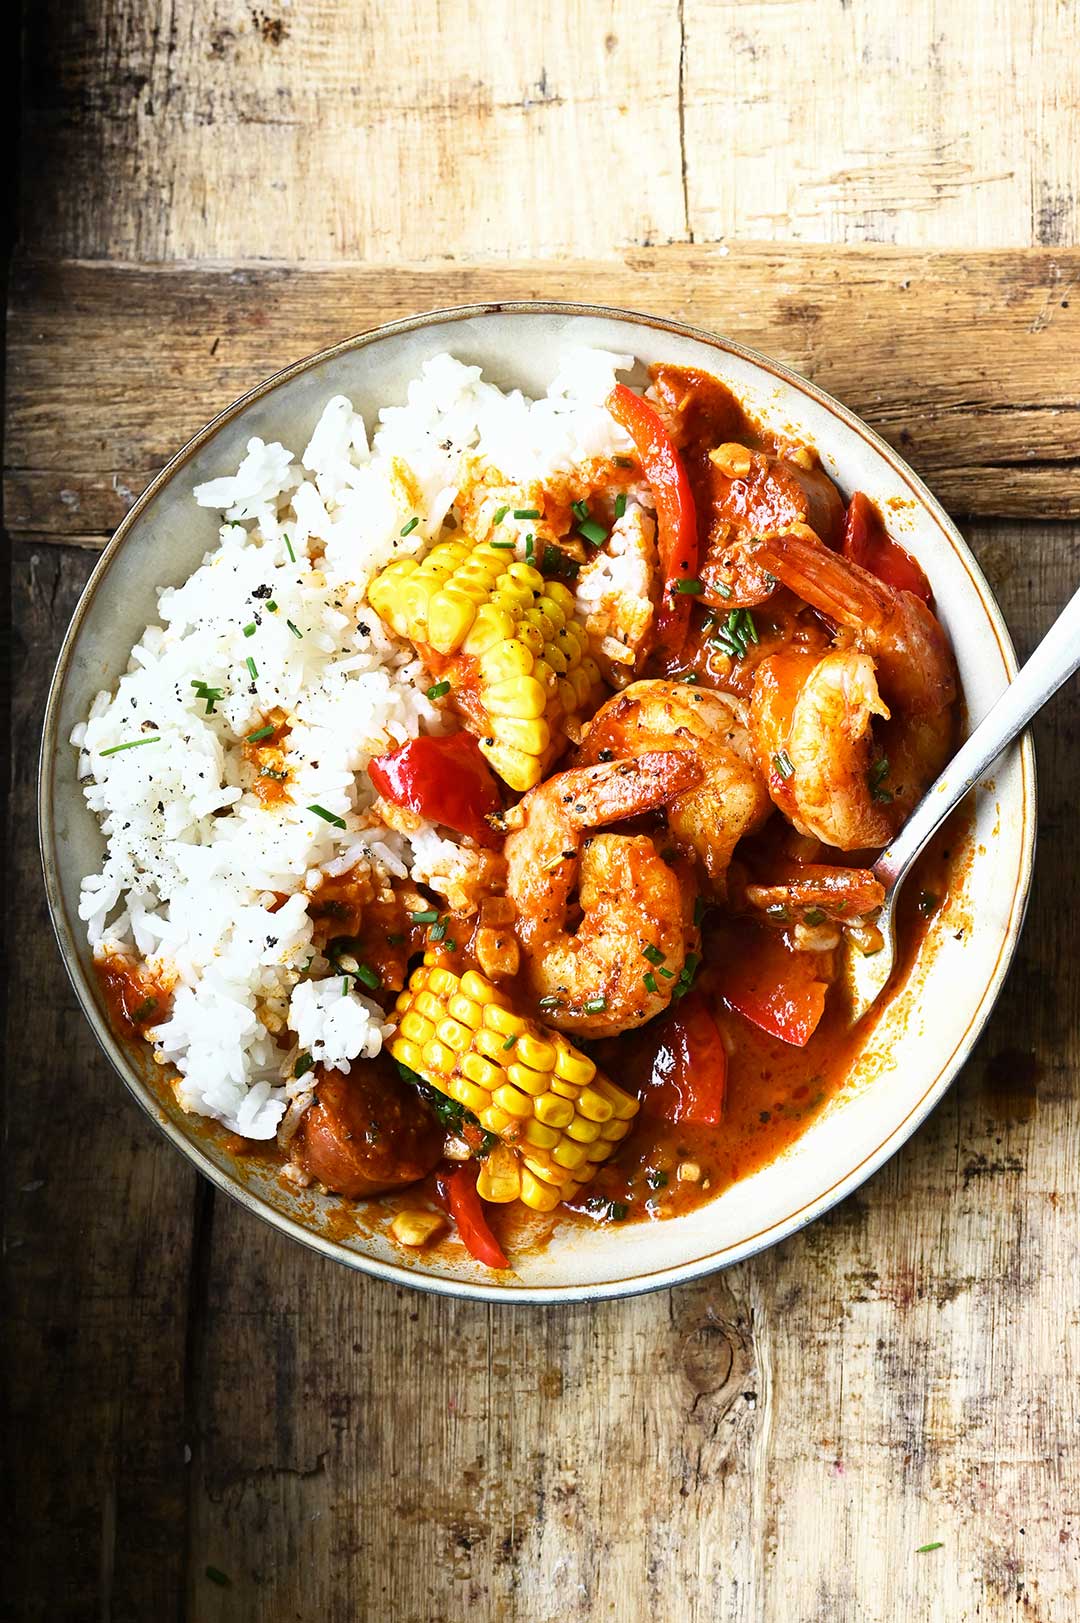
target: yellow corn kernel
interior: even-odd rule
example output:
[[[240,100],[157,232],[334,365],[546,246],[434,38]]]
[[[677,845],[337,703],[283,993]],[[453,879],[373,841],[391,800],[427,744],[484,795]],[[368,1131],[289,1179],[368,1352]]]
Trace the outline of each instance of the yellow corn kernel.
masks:
[[[506,1082],[492,1094],[493,1103],[515,1119],[525,1120],[533,1116],[533,1104],[529,1096]]]
[[[392,1056],[410,1069],[419,1074],[423,1064],[422,1051],[418,1044],[403,1037],[396,1037],[391,1041],[390,1050]]]
[[[580,1143],[592,1144],[600,1137],[600,1125],[576,1114],[572,1121],[568,1123],[565,1130],[568,1136]]]
[[[442,1018],[443,1006],[438,997],[431,991],[424,989],[417,992],[413,1005],[416,1010],[434,1023]]]
[[[577,1099],[577,1107],[580,1114],[590,1120],[602,1123],[611,1119],[613,1112],[611,1103],[594,1088],[585,1086]]]
[[[625,1120],[619,1120],[614,1118],[600,1126],[600,1138],[608,1143],[614,1143],[626,1136],[630,1129],[631,1123]]]
[[[520,750],[535,757],[541,756],[551,743],[550,727],[545,719],[521,719],[503,716],[494,718],[491,725],[491,731],[497,741]]]
[[[566,1128],[574,1120],[575,1110],[573,1103],[552,1093],[546,1093],[535,1100],[534,1109],[536,1118],[546,1125],[555,1128]]]
[[[572,716],[578,708],[579,703],[576,689],[568,676],[558,678],[556,687],[558,703],[563,716]]]
[[[462,1056],[460,1067],[465,1076],[472,1082],[484,1088],[490,1094],[505,1081],[505,1073],[501,1067],[480,1053],[472,1052]]]
[[[559,1141],[559,1133],[553,1128],[533,1118],[522,1126],[522,1137],[530,1145],[543,1150],[553,1149]]]
[[[484,1090],[460,1075],[450,1079],[446,1085],[447,1090],[453,1098],[475,1114],[487,1109],[490,1095]]]
[[[416,1210],[401,1211],[396,1215],[390,1226],[391,1232],[400,1243],[413,1247],[422,1247],[438,1232],[445,1226],[446,1220],[442,1213]]]
[[[577,1170],[586,1162],[586,1150],[582,1147],[569,1140],[565,1140],[552,1151],[553,1160],[560,1166],[569,1170]]]
[[[464,1054],[470,1047],[472,1034],[470,1028],[461,1022],[451,1018],[444,1018],[436,1028],[436,1034],[439,1040],[458,1054]]]
[[[421,1045],[430,1039],[434,1032],[434,1027],[431,1021],[411,1008],[402,1018],[399,1029],[404,1037]]]
[[[516,560],[508,566],[507,574],[516,582],[527,589],[532,594],[538,594],[543,593],[546,583],[545,579],[538,569],[524,561]]]
[[[555,672],[558,677],[565,677],[569,668],[569,662],[566,655],[555,643],[545,643],[544,655],[546,664]]]
[[[475,618],[475,603],[470,596],[459,589],[443,588],[433,593],[427,607],[427,632],[425,640],[440,653],[449,654],[455,651],[462,643]]]
[[[483,692],[483,703],[488,714],[493,717],[506,716],[527,719],[538,719],[544,715],[547,704],[547,697],[543,685],[530,674],[510,678],[486,687]]]
[[[535,660],[542,654],[545,638],[541,630],[526,618],[519,625],[517,631],[518,638],[529,650]],[[533,669],[533,676],[537,675],[535,663]]]
[[[639,1109],[639,1101],[631,1097],[605,1077],[597,1077],[595,1084],[596,1091],[612,1106],[613,1113],[617,1119],[629,1121],[636,1115]]]
[[[573,1172],[556,1164],[550,1159],[540,1159],[534,1156],[525,1156],[524,1161],[526,1166],[535,1173],[538,1178],[563,1188],[574,1183]]]
[[[491,1004],[502,1005],[502,995],[482,976],[469,969],[460,977],[460,987],[462,994],[477,1004],[485,1006]]]
[[[447,1047],[436,1039],[432,1039],[422,1047],[423,1064],[423,1074],[433,1072],[440,1076],[447,1076],[453,1073],[456,1063],[456,1055],[453,1049]]]
[[[518,1037],[526,1029],[524,1020],[501,1004],[489,1003],[484,1007],[483,1020],[485,1027],[498,1033],[504,1038],[512,1035]]]
[[[515,747],[494,740],[490,743],[481,738],[480,747],[482,753],[502,780],[514,791],[525,792],[539,782],[544,768],[539,758]]]
[[[507,1064],[507,1078],[516,1087],[534,1099],[547,1091],[550,1073],[542,1073],[516,1062]]]
[[[448,1013],[454,1018],[474,1030],[480,1026],[482,1019],[482,1006],[459,991],[452,996],[447,1003]]]
[[[574,596],[563,583],[556,581],[547,581],[545,587],[545,600],[561,609],[565,618],[571,617],[574,611],[575,603]]]
[[[481,1163],[477,1180],[477,1193],[485,1200],[497,1203],[507,1203],[520,1197],[522,1178],[522,1168],[518,1156],[510,1147],[501,1144],[494,1147]]]
[[[534,663],[533,656],[527,646],[516,637],[512,637],[489,649],[480,660],[480,673],[485,685],[494,685],[509,679],[530,674]]]
[[[451,971],[439,966],[427,967],[426,978],[427,984],[431,991],[440,997],[447,998],[458,991],[460,984],[460,978]]]
[[[559,1190],[539,1180],[528,1167],[523,1167],[521,1177],[521,1189],[520,1198],[525,1205],[534,1210],[541,1212],[551,1212],[560,1203],[561,1195]]]
[[[502,1135],[513,1123],[514,1119],[496,1105],[492,1104],[477,1113],[482,1126],[493,1134]]]
[[[611,1144],[602,1137],[598,1137],[596,1141],[587,1146],[586,1159],[590,1164],[597,1165],[607,1159],[612,1150]]]
[[[573,687],[576,698],[575,708],[582,708],[587,702],[593,687],[583,665],[577,667],[569,673],[568,680]]]
[[[555,1065],[556,1075],[563,1080],[582,1086],[589,1084],[596,1075],[596,1066],[588,1057],[574,1050],[565,1041],[558,1044]]]
[[[536,1071],[548,1073],[554,1069],[557,1055],[557,1049],[555,1044],[524,1032],[517,1043],[516,1056],[520,1062]]]
[[[462,646],[466,655],[479,656],[515,635],[515,621],[511,613],[491,603],[481,606],[477,612],[475,620]]]
[[[506,1047],[509,1036],[505,1038],[492,1030],[482,1027],[475,1033],[473,1048],[480,1055],[492,1060],[501,1068],[514,1050]]]
[[[550,1079],[549,1086],[550,1090],[562,1097],[576,1101],[580,1090],[578,1084],[569,1082],[554,1074]]]

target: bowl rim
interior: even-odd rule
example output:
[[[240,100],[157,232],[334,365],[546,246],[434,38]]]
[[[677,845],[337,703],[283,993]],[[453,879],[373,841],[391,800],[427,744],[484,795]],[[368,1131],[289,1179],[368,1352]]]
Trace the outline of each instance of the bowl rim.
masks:
[[[39,843],[50,918],[67,976],[98,1043],[131,1094],[155,1124],[205,1177],[249,1212],[323,1256],[393,1284],[438,1295],[489,1302],[551,1304],[624,1298],[691,1282],[745,1260],[793,1235],[853,1192],[895,1154],[942,1099],[971,1052],[1000,993],[1021,934],[1031,886],[1037,830],[1037,796],[1034,747],[1029,731],[1020,738],[1023,844],[1006,930],[994,967],[967,1028],[918,1101],[875,1148],[800,1208],[757,1232],[700,1258],[627,1277],[579,1284],[516,1286],[440,1276],[366,1255],[303,1225],[227,1172],[169,1118],[102,1015],[81,962],[78,932],[67,912],[60,886],[53,805],[60,713],[67,676],[83,620],[131,531],[156,496],[219,430],[257,400],[314,367],[398,334],[495,315],[591,317],[644,325],[696,341],[747,362],[817,402],[875,450],[935,522],[965,568],[984,609],[1011,681],[1018,668],[1014,647],[996,599],[963,536],[928,487],[888,443],[839,400],[790,367],[747,345],[680,321],[630,309],[575,301],[493,300],[430,310],[369,328],[281,368],[223,408],[188,440],[152,479],[122,519],[89,576],[62,641],[45,706],[37,783]]]

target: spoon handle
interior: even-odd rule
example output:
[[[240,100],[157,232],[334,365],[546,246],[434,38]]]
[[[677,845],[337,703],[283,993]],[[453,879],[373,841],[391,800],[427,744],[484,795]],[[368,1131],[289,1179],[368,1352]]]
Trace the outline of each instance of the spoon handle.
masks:
[[[1080,668],[1080,590],[1077,591],[1010,685],[925,794],[897,836],[876,861],[873,871],[888,890],[896,886],[938,826],[1065,681]]]

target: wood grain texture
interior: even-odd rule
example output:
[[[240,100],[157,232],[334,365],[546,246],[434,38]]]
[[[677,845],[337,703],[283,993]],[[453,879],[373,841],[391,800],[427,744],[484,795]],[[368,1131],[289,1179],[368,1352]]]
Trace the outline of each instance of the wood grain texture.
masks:
[[[963,6],[908,0],[900,7],[836,0],[600,0],[504,8],[457,0],[322,0],[254,9],[239,0],[174,0],[168,7],[135,0],[51,0],[28,8],[26,141],[32,185],[24,194],[24,237],[31,250],[59,257],[361,259],[371,263],[603,256],[664,242],[772,239],[897,242],[914,247],[1075,245],[1080,224],[1080,12],[1065,0],[967,0]]]
[[[1080,250],[946,255],[867,247],[833,250],[745,245],[728,251],[670,246],[629,254],[617,263],[469,268],[124,267],[112,265],[19,263],[9,306],[8,416],[5,449],[5,520],[11,532],[100,546],[156,469],[208,418],[277,367],[357,331],[415,310],[484,300],[581,297],[672,316],[760,347],[804,372],[858,411],[908,458],[950,509],[961,514],[1075,516],[1080,512]]]
[[[785,1245],[709,1281],[628,1302],[537,1311],[441,1302],[360,1278],[313,1257],[204,1188],[138,1114],[93,1048],[63,983],[44,919],[32,835],[32,738],[48,671],[90,557],[84,551],[15,545],[16,622],[27,649],[17,689],[16,882],[9,909],[16,978],[9,1046],[5,1376],[12,1407],[9,1470],[18,1488],[7,1579],[27,1618],[180,1617],[234,1623],[316,1616],[335,1623],[457,1623],[462,1616],[530,1623],[683,1617],[693,1623],[991,1623],[1018,1617],[1074,1623],[1078,1588],[1080,1157],[1076,1111],[1080,986],[1076,910],[1061,903],[1074,874],[1080,719],[1068,694],[1037,724],[1042,820],[1035,889],[1018,960],[981,1044],[946,1100],[903,1151],[852,1199]],[[1025,654],[1074,586],[1080,526],[976,526],[969,535]]]

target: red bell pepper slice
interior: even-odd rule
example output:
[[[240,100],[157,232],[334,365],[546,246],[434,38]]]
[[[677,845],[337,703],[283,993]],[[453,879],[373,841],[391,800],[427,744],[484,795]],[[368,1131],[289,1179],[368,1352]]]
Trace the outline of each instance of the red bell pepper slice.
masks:
[[[689,476],[678,450],[654,407],[624,384],[617,384],[607,399],[607,408],[633,441],[656,504],[659,555],[664,588],[657,618],[657,644],[675,654],[680,654],[688,630],[691,594],[679,589],[678,583],[696,579],[699,563],[697,514]]]
[[[847,508],[841,550],[844,556],[865,569],[891,588],[912,592],[928,605],[932,602],[932,592],[928,580],[918,564],[908,553],[889,537],[876,507],[863,493],[855,491]]]
[[[717,1023],[701,995],[694,993],[658,1022],[656,1034],[659,1040],[642,1103],[643,1114],[675,1124],[719,1125],[722,1119],[727,1080],[728,1058]]]
[[[500,810],[501,800],[496,781],[472,733],[462,732],[444,736],[416,738],[392,752],[371,759],[367,772],[379,796],[489,846],[497,840],[484,815]]]
[[[717,974],[717,986],[726,1004],[765,1032],[793,1046],[805,1047],[823,1015],[828,986],[815,975],[814,954],[789,950],[781,937],[758,929],[753,940],[747,932],[739,952]]]
[[[437,1181],[439,1191],[466,1247],[474,1258],[489,1267],[497,1269],[509,1268],[509,1262],[488,1224],[476,1186],[479,1168],[475,1160],[459,1164],[452,1172],[441,1175]]]

